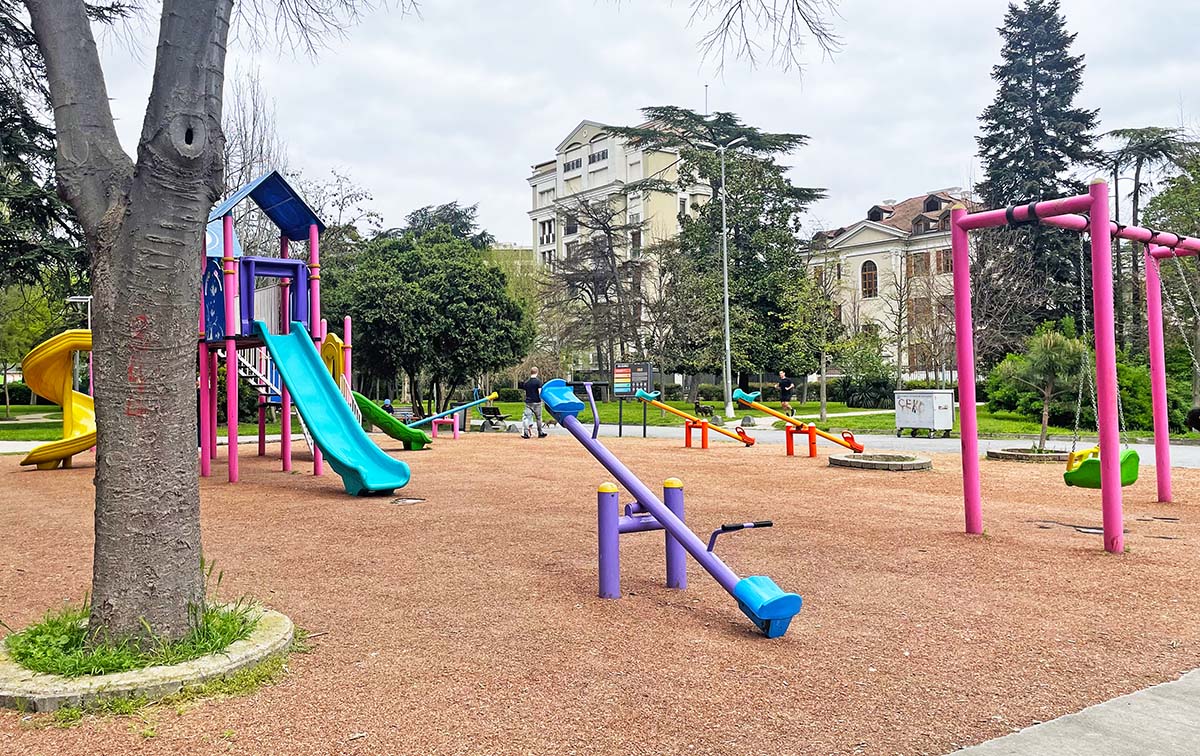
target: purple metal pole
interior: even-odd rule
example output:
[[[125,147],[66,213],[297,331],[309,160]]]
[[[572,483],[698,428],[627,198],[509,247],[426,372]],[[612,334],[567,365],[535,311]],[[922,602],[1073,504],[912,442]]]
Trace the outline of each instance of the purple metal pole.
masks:
[[[211,466],[209,404],[209,358],[207,344],[204,340],[203,331],[200,335],[200,342],[198,350],[198,389],[200,452],[200,477],[209,477],[211,473]]]
[[[1123,537],[1122,494],[1119,461],[1118,385],[1116,367],[1115,324],[1111,240],[1109,233],[1109,200],[1107,184],[1102,180],[1094,180],[1088,188],[1092,201],[1090,212],[1090,232],[1093,294],[1097,403],[1101,476],[1101,488],[1105,549],[1112,553],[1120,553],[1124,550]]]
[[[233,256],[233,219],[231,214],[226,214],[223,219],[224,265],[224,274],[225,284],[224,291],[226,323],[226,396],[229,482],[237,482],[239,478],[238,449],[238,377],[236,343],[234,334],[238,321],[234,298],[237,292],[236,260]]]
[[[686,568],[686,553],[682,544],[668,530],[665,534],[666,582],[668,588],[681,589],[686,589],[687,585]],[[678,518],[681,523],[685,522],[684,517],[684,507],[683,484],[678,478],[669,478],[664,481],[663,500],[664,505]]]
[[[283,471],[288,472],[292,470],[291,430],[291,421],[292,405],[290,393],[281,378],[280,383],[281,417],[281,463]],[[288,334],[290,330],[290,279],[284,277],[282,281],[281,302],[280,306],[281,312],[280,330],[282,334]],[[281,234],[280,241],[280,257],[287,260],[289,250],[288,239],[286,235]]]
[[[970,263],[968,233],[962,222],[968,214],[962,204],[954,206],[951,212],[951,233],[957,367],[965,522],[966,533],[979,534],[983,532],[977,425],[975,355],[973,341],[973,320],[971,302]]]
[[[319,341],[325,335],[321,332],[320,297],[319,231],[316,224],[310,224],[309,231],[309,255],[310,329],[311,335]],[[319,448],[314,447],[312,451],[313,455],[313,476],[322,476],[324,467],[322,454]]]
[[[706,545],[647,488],[634,474],[597,440],[591,438],[577,418],[567,414],[560,419],[561,426],[568,430],[619,482],[629,492],[680,542],[685,550],[727,591],[732,595],[740,578],[729,567],[714,554],[707,551]]]
[[[1162,291],[1158,259],[1151,255],[1158,245],[1149,245],[1145,251],[1146,300],[1148,327],[1149,359],[1155,452],[1155,466],[1158,501],[1168,503],[1172,501],[1172,490],[1166,379],[1162,305]]]
[[[613,599],[621,598],[620,585],[618,514],[618,487],[608,481],[598,487],[598,549],[599,597]]]

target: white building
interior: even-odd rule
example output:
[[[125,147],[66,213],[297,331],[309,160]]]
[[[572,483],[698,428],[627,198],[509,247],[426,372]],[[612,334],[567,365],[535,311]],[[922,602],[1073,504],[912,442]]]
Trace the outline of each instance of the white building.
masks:
[[[818,233],[814,240],[825,245],[816,258],[817,275],[833,277],[830,284],[843,321],[850,330],[877,329],[892,357],[910,376],[951,372],[954,359],[954,335],[949,212],[957,202],[972,206],[960,188],[953,188],[926,193],[897,202],[889,200],[868,208],[865,218],[851,225]]]

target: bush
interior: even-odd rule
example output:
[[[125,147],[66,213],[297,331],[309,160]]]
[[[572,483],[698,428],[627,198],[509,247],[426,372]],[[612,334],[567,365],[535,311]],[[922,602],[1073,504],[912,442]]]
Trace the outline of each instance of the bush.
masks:
[[[17,381],[7,383],[7,389],[10,403],[14,405],[27,405],[32,403],[33,396],[33,392],[25,383]]]
[[[889,378],[875,377],[852,380],[846,380],[844,386],[844,401],[847,407],[873,409],[894,407],[894,382]]]
[[[681,401],[684,397],[684,393],[683,386],[669,382],[665,387],[664,398],[669,401]]]
[[[498,401],[505,402],[524,402],[524,393],[521,389],[506,387],[501,387],[494,389],[498,395]]]

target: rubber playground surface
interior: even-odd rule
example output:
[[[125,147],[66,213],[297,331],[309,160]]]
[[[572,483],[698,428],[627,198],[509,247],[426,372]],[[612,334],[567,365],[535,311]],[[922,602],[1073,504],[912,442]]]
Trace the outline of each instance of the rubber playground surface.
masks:
[[[596,598],[596,487],[609,476],[576,442],[558,429],[546,440],[469,433],[416,453],[381,435],[373,438],[412,465],[412,482],[396,495],[425,501],[346,497],[336,475],[314,478],[298,456],[295,474],[278,473],[278,460],[242,446],[242,484],[225,485],[223,455],[202,487],[205,553],[224,573],[223,596],[251,595],[286,613],[312,634],[312,653],[292,655],[284,680],[247,697],[149,709],[134,717],[88,717],[69,729],[11,711],[0,712],[0,754],[185,753],[282,754],[942,754],[1166,680],[1200,665],[1200,470],[1176,470],[1177,505],[1153,505],[1154,479],[1147,471],[1126,493],[1127,554],[1108,555],[1094,536],[1069,525],[1100,526],[1099,492],[1064,487],[1058,466],[983,462],[985,537],[963,536],[959,459],[935,454],[933,472],[885,473],[827,467],[825,444],[820,459],[786,458],[780,445],[715,444],[709,451],[684,450],[679,440],[602,439],[654,490],[670,475],[684,480],[687,520],[703,538],[720,523],[772,518],[776,527],[722,536],[716,550],[739,575],[764,574],[805,599],[785,638],[762,638],[725,592],[690,560],[686,592],[663,588],[663,536],[648,532],[622,538],[622,600]],[[0,457],[0,620],[17,629],[57,602],[82,600],[91,578],[91,458],[84,454],[75,469],[47,472],[19,469],[16,456]]]

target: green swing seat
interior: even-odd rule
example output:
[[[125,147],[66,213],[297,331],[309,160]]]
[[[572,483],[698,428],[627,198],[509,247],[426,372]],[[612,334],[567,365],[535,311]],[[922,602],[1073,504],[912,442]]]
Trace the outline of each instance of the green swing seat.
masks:
[[[1063,477],[1067,486],[1072,486],[1093,489],[1101,489],[1100,459],[1097,453],[1082,460],[1078,465],[1064,472]],[[1122,487],[1129,486],[1137,481],[1139,473],[1140,459],[1138,453],[1132,449],[1126,449],[1120,453],[1120,478]]]

